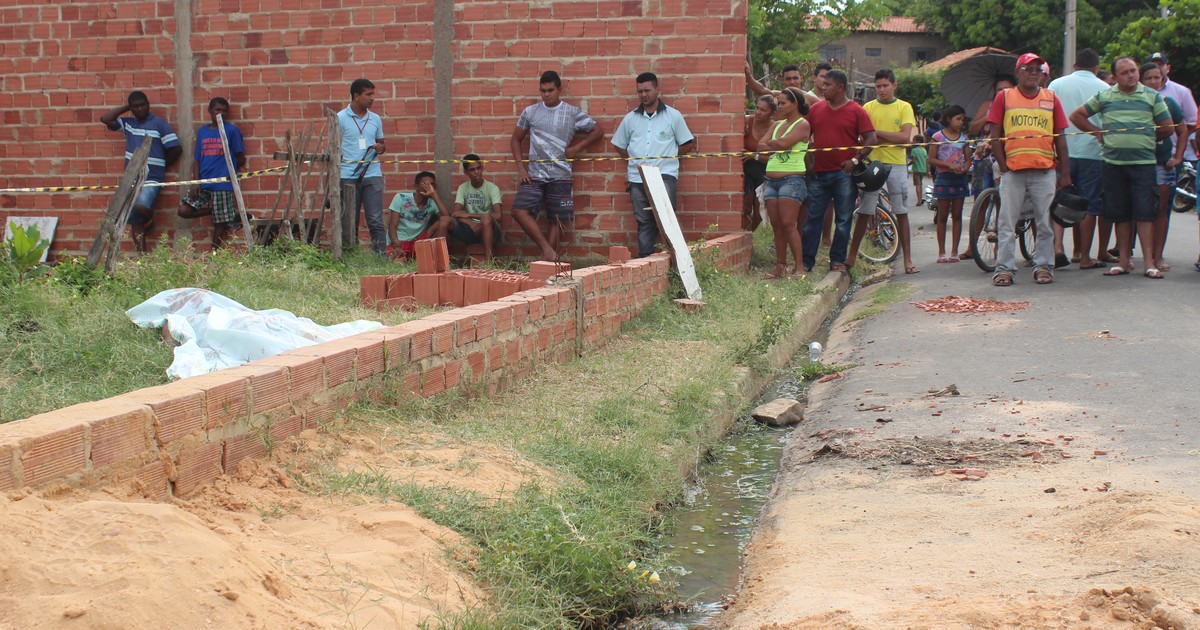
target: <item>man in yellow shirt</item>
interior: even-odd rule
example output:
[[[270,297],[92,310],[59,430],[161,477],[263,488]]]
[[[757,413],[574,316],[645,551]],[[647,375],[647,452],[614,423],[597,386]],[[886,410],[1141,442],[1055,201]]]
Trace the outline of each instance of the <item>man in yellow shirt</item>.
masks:
[[[912,274],[920,272],[912,261],[910,247],[910,230],[907,206],[908,175],[905,145],[911,142],[915,121],[912,105],[895,97],[897,82],[893,70],[881,69],[875,75],[876,99],[863,105],[874,126],[879,143],[870,153],[869,159],[889,166],[890,170],[886,184],[892,209],[897,218],[897,231],[902,251],[905,273]],[[854,262],[862,239],[868,226],[869,218],[874,216],[880,192],[864,192],[857,210],[859,217],[855,226],[850,251],[847,256],[848,266]]]

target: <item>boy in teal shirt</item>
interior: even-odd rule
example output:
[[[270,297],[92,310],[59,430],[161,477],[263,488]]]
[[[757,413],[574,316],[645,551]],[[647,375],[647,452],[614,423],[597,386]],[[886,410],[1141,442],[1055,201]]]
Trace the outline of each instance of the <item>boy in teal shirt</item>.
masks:
[[[422,171],[415,176],[415,192],[404,192],[396,194],[389,207],[388,234],[390,243],[387,249],[389,256],[413,257],[415,246],[416,241],[431,238],[445,237],[454,224],[436,190],[434,173]]]
[[[462,166],[469,179],[458,187],[451,216],[455,222],[453,232],[456,239],[465,244],[483,243],[486,261],[492,259],[494,243],[500,239],[499,213],[502,207],[502,200],[499,188],[493,183],[484,179],[484,168],[480,156],[468,153],[462,160]]]

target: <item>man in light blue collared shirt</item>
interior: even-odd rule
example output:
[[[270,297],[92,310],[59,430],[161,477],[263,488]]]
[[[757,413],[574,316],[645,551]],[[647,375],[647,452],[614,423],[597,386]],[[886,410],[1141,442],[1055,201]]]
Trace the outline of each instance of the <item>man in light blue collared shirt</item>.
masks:
[[[1108,267],[1102,260],[1112,257],[1107,253],[1108,238],[1112,228],[1110,221],[1102,217],[1101,193],[1104,163],[1100,143],[1092,134],[1081,133],[1072,122],[1068,128],[1066,141],[1070,163],[1070,174],[1075,193],[1088,199],[1087,216],[1077,227],[1075,247],[1080,269],[1093,269]],[[1097,77],[1100,59],[1096,51],[1089,48],[1078,51],[1075,61],[1073,73],[1054,80],[1047,86],[1058,97],[1065,111],[1072,112],[1099,92],[1109,89],[1109,85]],[[1055,222],[1054,227],[1057,264],[1065,254],[1063,246],[1064,229]],[[1090,251],[1098,221],[1100,226],[1099,260],[1091,258]],[[1099,118],[1093,116],[1092,123],[1099,126]]]
[[[654,253],[658,237],[657,223],[649,207],[648,199],[638,166],[644,164],[658,167],[662,173],[672,207],[677,212],[677,183],[680,161],[675,157],[658,157],[685,155],[695,148],[695,140],[679,111],[669,107],[659,99],[658,77],[653,73],[644,72],[635,79],[640,106],[626,115],[614,135],[612,142],[618,153],[627,160],[627,186],[638,227],[638,257],[644,257]],[[636,159],[652,156],[659,159]]]
[[[384,255],[387,244],[387,233],[383,218],[383,181],[381,168],[377,158],[385,152],[385,144],[380,116],[369,111],[375,99],[375,85],[365,78],[355,79],[350,88],[351,101],[348,107],[338,113],[337,117],[342,135],[341,150],[342,158],[340,178],[343,185],[354,185],[357,197],[343,209],[342,222],[342,238],[344,246],[358,243],[359,219],[359,207],[365,215],[373,251]]]

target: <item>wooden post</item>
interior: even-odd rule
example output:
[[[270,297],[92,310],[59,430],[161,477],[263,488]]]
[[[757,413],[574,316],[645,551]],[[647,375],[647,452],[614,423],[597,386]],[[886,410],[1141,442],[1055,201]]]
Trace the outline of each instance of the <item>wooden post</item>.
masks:
[[[222,144],[225,160],[228,170],[229,178],[233,188],[239,216],[244,230],[244,236],[248,249],[253,248],[255,244],[252,235],[252,229],[250,225],[235,166],[224,127],[223,116],[219,113],[216,118],[216,123]]]
[[[326,190],[326,198],[330,206],[332,218],[331,247],[331,253],[334,260],[341,260],[343,249],[343,237],[342,222],[343,210],[341,200],[341,183],[340,172],[342,156],[341,151],[341,129],[335,112],[329,109],[330,129],[328,175]]]
[[[140,182],[146,181],[142,175],[145,169],[153,138],[146,136],[141,145],[134,153],[126,167],[113,198],[110,202],[99,232],[87,255],[87,263],[92,266],[98,265],[107,245],[111,246],[114,250],[119,249],[122,233],[117,230],[118,225],[123,228],[127,219],[123,214],[128,212],[141,188]]]
[[[108,251],[105,266],[106,273],[111,276],[115,271],[120,252],[119,245],[130,215],[133,211],[136,201],[148,179],[148,164],[143,164],[134,186],[125,210],[121,213],[112,233],[111,246]]]

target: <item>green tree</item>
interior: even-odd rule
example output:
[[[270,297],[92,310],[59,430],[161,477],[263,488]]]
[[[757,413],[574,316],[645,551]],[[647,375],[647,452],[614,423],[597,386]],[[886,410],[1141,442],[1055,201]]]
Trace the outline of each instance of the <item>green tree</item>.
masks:
[[[750,0],[749,7],[748,28],[750,48],[749,55],[756,74],[761,74],[761,64],[765,63],[776,72],[783,66],[791,63],[812,65],[817,59],[816,51],[820,46],[844,37],[856,28],[891,14],[885,4],[888,0],[835,0],[831,2],[819,2],[815,0]]]
[[[947,106],[940,89],[943,72],[921,71],[914,68],[896,70],[898,84],[897,93],[898,97],[910,103],[919,117],[928,118],[934,113],[942,111]]]
[[[945,38],[956,50],[989,45],[1014,52],[1036,52],[1050,62],[1056,74],[1061,73],[1066,3],[1062,0],[914,0],[906,12]],[[1152,17],[1157,9],[1143,0],[1078,0],[1077,29],[1077,46],[1101,49],[1108,42],[1112,42],[1123,26],[1141,17]]]
[[[1168,10],[1168,16],[1164,18],[1158,15],[1141,18],[1128,23],[1105,49],[1107,62],[1121,56],[1131,56],[1141,63],[1150,54],[1157,51],[1165,53],[1171,62],[1170,80],[1194,88],[1200,81],[1200,0],[1163,0],[1162,6]]]

